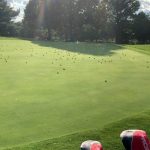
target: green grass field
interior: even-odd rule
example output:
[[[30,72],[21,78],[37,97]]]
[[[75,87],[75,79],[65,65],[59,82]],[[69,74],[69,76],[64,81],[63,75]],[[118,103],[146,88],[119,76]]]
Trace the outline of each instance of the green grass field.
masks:
[[[136,51],[150,55],[150,45],[145,45],[147,44],[143,45],[125,45],[125,47]]]
[[[97,140],[101,142],[105,150],[124,150],[124,148],[120,138],[120,134],[123,130],[130,129],[142,129],[146,131],[150,138],[150,130],[149,126],[150,118],[150,114],[149,112],[145,112],[125,119],[119,121],[108,125],[101,130],[99,129],[91,130],[70,135],[57,138],[45,140],[40,142],[28,144],[29,145],[20,146],[6,149],[9,150],[57,150],[79,150],[81,143],[86,140],[89,139]]]
[[[68,149],[78,149],[77,145],[83,140],[91,138],[99,139],[100,136],[107,148],[111,150],[110,146],[112,141],[106,129],[110,129],[112,134],[119,137],[118,133],[112,130],[112,126],[119,132],[122,128],[126,129],[127,125],[124,122],[119,120],[130,117],[136,114],[141,114],[141,112],[149,110],[150,100],[149,102],[150,92],[150,57],[148,54],[150,49],[150,45],[138,46],[132,46],[126,45],[122,46],[111,44],[70,43],[56,42],[29,41],[25,40],[1,38],[0,41],[0,148],[20,146],[18,149],[67,149],[68,144]],[[139,122],[135,120],[134,127],[139,126]],[[36,143],[31,145],[27,146],[30,143]],[[67,140],[67,145],[63,142]],[[145,121],[140,127],[144,126]],[[113,123],[118,121],[120,123]],[[108,124],[111,126],[107,128]]]

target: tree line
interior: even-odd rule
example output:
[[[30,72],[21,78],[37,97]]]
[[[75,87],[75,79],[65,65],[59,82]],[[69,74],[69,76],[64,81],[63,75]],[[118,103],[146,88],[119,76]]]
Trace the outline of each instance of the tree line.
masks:
[[[20,34],[15,32],[19,32],[18,31],[16,28],[18,27],[19,23],[14,24],[13,20],[19,13],[19,11],[15,11],[8,5],[7,1],[3,0],[0,0],[0,36],[11,36]]]
[[[115,41],[117,43],[131,43],[129,42],[150,43],[150,15],[139,11],[140,7],[140,2],[137,0],[30,0],[26,7],[24,17],[22,22],[15,25],[14,31],[18,34],[23,37],[29,38],[33,38],[47,40],[77,41],[107,42]],[[7,21],[0,16],[0,27],[3,31],[1,22],[8,22],[12,22],[11,18],[18,14],[13,10],[14,14],[12,13]],[[5,7],[9,7],[4,0],[0,0],[0,14],[4,11],[1,8],[1,3],[5,2]],[[9,35],[5,34],[0,30],[0,35]],[[9,8],[11,13],[12,9]],[[8,14],[3,15],[7,16]]]

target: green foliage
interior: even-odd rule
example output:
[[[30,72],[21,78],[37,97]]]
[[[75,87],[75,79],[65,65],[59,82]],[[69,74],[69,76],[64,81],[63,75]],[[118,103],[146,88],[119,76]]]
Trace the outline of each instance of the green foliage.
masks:
[[[141,12],[136,16],[133,28],[135,34],[135,38],[137,38],[137,40],[141,43],[146,43],[150,42],[150,20],[149,16],[144,13],[145,12]]]
[[[110,17],[114,18],[113,19],[113,24],[115,24],[115,33],[116,43],[128,43],[131,38],[132,40],[132,33],[133,33],[132,29],[132,25],[134,21],[135,15],[136,17],[136,12],[139,10],[140,4],[138,0],[107,0],[109,1]]]
[[[19,11],[15,11],[11,8],[10,8],[5,0],[1,0],[0,5],[0,36],[21,36],[31,38],[46,40],[51,40],[74,41],[112,41],[116,40],[116,43],[135,43],[135,41],[142,43],[150,43],[150,30],[149,28],[150,24],[150,20],[149,16],[142,12],[138,13],[140,6],[139,0],[100,0],[102,1],[96,0],[47,0],[30,0],[26,7],[25,11],[25,15],[22,23],[13,23],[12,20],[17,14],[18,16]]]
[[[128,43],[135,39],[141,42],[149,42],[150,37],[149,36],[149,21],[145,14],[142,14],[146,16],[142,19],[141,13],[138,14],[137,11],[139,10],[140,4],[138,0],[100,0],[102,1],[96,0],[64,0],[48,0],[44,1],[36,0],[31,0],[28,4],[25,11],[24,26],[24,32],[26,37],[30,37],[35,38],[33,37],[41,36],[35,31],[39,31],[42,27],[42,29],[47,30],[47,39],[56,39],[68,41],[107,41],[111,39],[111,41],[116,40],[116,43]],[[140,32],[140,28],[144,28],[143,33]],[[143,20],[146,24],[140,24]],[[57,38],[55,37],[57,34]]]
[[[38,1],[36,0],[31,0],[27,5],[25,11],[25,16],[23,22],[23,32],[25,37],[27,37],[32,38],[36,36],[36,30],[38,30],[37,25],[38,21],[37,23],[39,8]]]
[[[82,36],[83,36],[82,39],[84,40],[88,40],[92,41],[96,39],[98,39],[98,35],[97,30],[94,28],[95,27],[89,24],[84,24],[82,27],[82,33],[83,31]]]
[[[25,36],[34,37],[36,36],[35,30],[40,27],[45,28],[48,30],[48,39],[52,39],[53,37],[52,31],[53,33],[55,32],[59,38],[60,39],[67,41],[75,41],[79,40],[81,41],[90,40],[94,40],[98,38],[102,38],[103,35],[96,31],[104,30],[102,28],[107,25],[106,24],[106,11],[105,6],[100,4],[98,0],[90,1],[92,0],[81,1],[83,0],[69,0],[71,1],[65,0],[49,0],[43,1],[42,5],[41,7],[40,1],[33,0],[31,1],[30,1],[26,8],[25,12],[24,25],[25,33],[29,33]],[[39,20],[37,19],[41,17],[42,23],[37,22],[35,19]],[[43,7],[45,11],[44,12],[42,16],[40,12]],[[32,5],[34,5],[34,7],[38,10],[34,10],[33,6]],[[35,13],[34,17],[31,16]],[[104,19],[99,19],[99,18],[103,18]],[[32,15],[28,15],[31,14],[32,13]],[[105,31],[102,32],[105,33]]]
[[[0,0],[0,36],[12,36],[14,33],[14,24],[12,23],[12,19],[18,15],[19,13],[19,11],[14,11],[8,4],[6,0]]]

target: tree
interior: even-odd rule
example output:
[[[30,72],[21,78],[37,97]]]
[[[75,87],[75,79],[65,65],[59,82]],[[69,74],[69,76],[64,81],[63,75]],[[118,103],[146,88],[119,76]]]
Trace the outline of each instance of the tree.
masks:
[[[132,39],[132,27],[136,14],[136,13],[139,9],[139,7],[140,5],[138,0],[108,0],[108,3],[111,11],[110,12],[110,17],[114,19],[113,21],[114,23],[115,29],[115,35],[116,43],[128,43],[129,40]]]
[[[98,31],[99,27],[100,27],[98,23],[100,22],[97,21],[99,16],[97,15],[98,13],[99,4],[100,4],[99,0],[88,0],[82,1],[84,0],[79,0],[77,4],[78,8],[78,13],[80,17],[77,17],[81,19],[80,28],[80,40],[91,40],[89,41],[97,40],[99,35],[98,33],[99,33]]]
[[[75,40],[84,41],[101,41],[116,40],[116,43],[127,43],[131,40],[135,39],[135,35],[140,41],[141,35],[139,27],[145,28],[139,23],[142,22],[142,14],[137,15],[140,5],[138,0],[30,0],[25,10],[25,16],[23,22],[24,35],[31,38],[38,37],[44,39],[46,38],[50,40],[55,39],[59,39],[66,41],[77,41]],[[149,22],[143,14],[145,24],[146,28],[149,26]],[[143,36],[144,41],[149,39],[149,36],[145,34],[146,40]],[[147,31],[143,31],[149,33],[148,28]],[[139,24],[136,27],[135,24]]]
[[[16,17],[19,13],[19,11],[15,11],[8,5],[7,1],[3,0],[0,0],[0,36],[11,36],[13,26],[12,23],[13,25],[12,18],[13,20],[15,16]]]
[[[39,9],[38,6],[38,2],[40,1],[36,0],[30,0],[26,7],[25,11],[25,15],[23,21],[23,28],[24,36],[27,37],[32,38],[36,35],[37,25],[38,21],[37,23]]]
[[[22,35],[22,23],[20,22],[12,22],[9,27],[9,30],[10,36],[17,37],[21,37]]]
[[[46,3],[45,15],[46,17],[46,28],[48,28],[49,33],[50,37],[52,36],[50,32],[55,30],[60,37],[60,38],[65,40],[68,41],[85,40],[89,39],[89,35],[86,39],[86,36],[84,36],[88,34],[81,35],[84,33],[86,25],[91,26],[91,30],[95,28],[95,19],[97,7],[99,3],[99,0],[87,0],[83,2],[83,0],[47,0]]]
[[[48,31],[48,39],[52,39],[53,33],[55,33],[55,35],[60,33],[62,30],[62,16],[64,12],[62,10],[62,5],[63,1],[59,0],[46,0],[45,3],[45,13],[44,11],[45,17],[45,23],[44,21],[45,27]]]
[[[54,39],[55,37],[67,41],[74,41],[78,40],[82,41],[87,40],[92,40],[90,41],[101,39],[108,38],[108,34],[106,30],[108,28],[107,23],[107,14],[106,5],[98,0],[84,0],[86,1],[80,0],[30,0],[25,10],[25,16],[23,21],[24,27],[24,32],[27,37],[32,37],[32,38],[36,36],[38,30],[38,34],[39,36],[39,31],[47,30],[48,32],[48,39]],[[41,13],[42,7],[45,11]],[[38,18],[41,18],[41,14],[43,14],[42,20]]]
[[[98,38],[101,41],[112,39],[114,38],[113,27],[113,21],[112,23],[113,17],[111,16],[110,18],[110,13],[108,7],[108,2],[105,0],[101,0],[96,10],[96,12],[94,16],[94,18],[95,22],[94,22],[96,30],[97,30]]]
[[[135,18],[135,19],[134,23],[133,28],[135,35],[135,39],[136,39],[141,43],[145,43],[150,42],[150,20],[149,16],[144,13],[145,12],[140,12]]]

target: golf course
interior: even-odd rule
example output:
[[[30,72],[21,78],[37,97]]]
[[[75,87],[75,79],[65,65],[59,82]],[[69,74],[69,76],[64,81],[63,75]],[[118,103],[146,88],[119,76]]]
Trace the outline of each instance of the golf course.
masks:
[[[97,43],[75,42],[55,42],[31,40],[26,40],[14,38],[5,38],[0,38],[0,149],[19,150],[77,150],[82,142],[89,139],[101,141],[106,150],[119,150],[123,149],[119,135],[123,130],[133,128],[146,130],[150,137],[150,49],[150,45],[119,45],[111,43]]]

